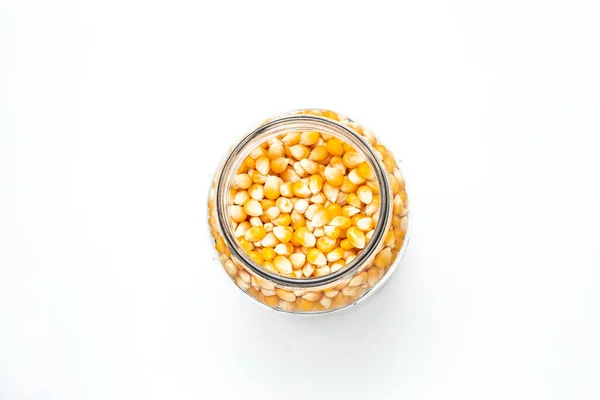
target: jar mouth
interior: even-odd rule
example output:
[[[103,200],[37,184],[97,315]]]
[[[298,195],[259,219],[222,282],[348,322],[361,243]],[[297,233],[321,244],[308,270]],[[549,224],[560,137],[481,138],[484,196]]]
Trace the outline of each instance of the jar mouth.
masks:
[[[294,289],[302,289],[323,287],[352,277],[365,263],[373,258],[384,239],[391,222],[390,206],[392,201],[392,197],[386,169],[366,140],[360,135],[346,126],[328,118],[311,115],[292,115],[275,119],[262,125],[244,137],[231,151],[223,163],[223,168],[216,187],[216,205],[218,223],[223,239],[233,258],[238,260],[254,274],[279,286]],[[380,195],[379,218],[375,226],[372,238],[352,262],[340,270],[323,276],[306,278],[293,278],[277,274],[267,270],[253,261],[235,238],[230,223],[228,196],[234,177],[243,161],[258,145],[271,138],[292,131],[305,131],[315,130],[335,136],[345,141],[364,154],[366,160],[372,168],[376,178]]]

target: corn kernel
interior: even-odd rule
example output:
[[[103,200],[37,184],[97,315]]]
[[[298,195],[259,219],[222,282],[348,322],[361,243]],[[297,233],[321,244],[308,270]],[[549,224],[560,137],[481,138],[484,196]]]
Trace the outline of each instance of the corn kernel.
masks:
[[[329,213],[326,209],[319,209],[314,215],[312,219],[311,220],[313,226],[316,227],[322,227],[330,223],[332,219],[331,215]]]
[[[244,210],[244,208],[238,205],[231,205],[229,209],[231,219],[236,222],[241,222],[247,219],[247,214]]]
[[[291,218],[290,214],[284,213],[282,213],[276,218],[272,220],[272,223],[277,226],[287,226],[291,224]]]
[[[293,269],[299,269],[303,267],[306,261],[306,255],[302,253],[294,253],[289,256]]]
[[[362,207],[362,203],[357,194],[355,193],[349,193],[346,198],[346,202],[350,205],[354,207],[358,208]]]
[[[301,132],[293,132],[295,133],[290,133],[283,137],[281,140],[284,144],[288,146],[292,146],[297,144],[300,143],[301,136]]]
[[[287,169],[289,163],[289,159],[282,157],[278,157],[271,160],[270,170],[271,169],[274,173],[281,173]]]
[[[300,160],[308,157],[309,153],[310,153],[309,149],[305,145],[299,144],[292,146],[290,148],[291,155],[297,160]]]
[[[285,226],[276,226],[273,228],[273,232],[275,236],[279,241],[283,243],[287,243],[291,240],[293,235],[293,231],[291,227]]]
[[[243,173],[245,174],[239,174],[234,177],[234,181],[233,183],[235,188],[240,189],[247,189],[251,186],[252,182],[252,181],[251,177],[247,174]]]
[[[246,231],[245,235],[245,239],[252,242],[256,242],[261,240],[265,237],[267,233],[263,226],[253,226]]]
[[[319,140],[320,136],[319,132],[313,131],[306,131],[301,134],[300,143],[307,146],[311,146],[317,144],[318,140]]]
[[[268,248],[266,247],[261,249],[261,257],[266,261],[270,261],[274,259],[276,255],[275,250],[274,252],[273,248]]]
[[[351,245],[354,247],[359,249],[363,249],[365,246],[366,241],[364,233],[361,230],[354,226],[351,226],[347,231],[347,238]]]
[[[273,259],[273,264],[276,270],[282,273],[288,274],[293,272],[291,261],[287,257],[283,256],[279,255],[281,256],[276,256],[274,260]],[[275,291],[280,290],[279,288]]]
[[[293,236],[298,242],[301,246],[310,247],[314,247],[316,244],[316,238],[309,229],[305,226],[301,226],[295,231]]]
[[[328,157],[328,153],[325,147],[321,146],[315,146],[310,153],[309,158],[310,159],[319,162],[323,161]]]
[[[373,219],[369,217],[362,217],[356,222],[356,226],[362,231],[365,232],[369,231],[374,228],[375,223]]]
[[[326,147],[328,153],[335,156],[339,156],[343,155],[344,151],[343,147],[342,142],[340,139],[336,138],[332,138],[327,142]]]
[[[343,156],[343,160],[344,166],[351,169],[356,167],[363,162],[365,162],[365,157],[361,154],[357,152],[351,151],[347,152],[345,152]]]
[[[331,167],[326,167],[324,172],[325,180],[332,186],[338,187],[339,186],[343,183],[343,179],[344,175],[343,174],[339,169]]]
[[[340,241],[340,246],[342,249],[349,250],[353,248],[353,246],[349,241],[348,239],[344,239]]]
[[[358,169],[353,169],[348,173],[348,178],[351,183],[355,185],[359,185],[364,184],[366,180],[358,173]]]
[[[340,235],[340,229],[339,227],[327,225],[323,228],[324,230],[324,234],[328,237],[332,239],[337,239]]]
[[[336,240],[323,236],[318,239],[316,245],[317,249],[318,249],[324,253],[328,253],[334,249],[336,245]]]
[[[330,262],[334,262],[339,260],[343,258],[344,254],[344,249],[340,247],[337,247],[327,253],[327,260]]]
[[[264,260],[258,251],[251,251],[247,253],[251,260],[252,260],[259,265],[263,265],[264,264]]]
[[[317,174],[319,171],[319,164],[316,162],[312,160],[308,159],[303,159],[299,161],[301,167],[309,174]]]
[[[291,212],[293,208],[293,204],[290,199],[281,197],[276,200],[276,205],[280,210],[283,213],[289,213]]]
[[[248,189],[248,193],[252,199],[260,201],[264,198],[264,195],[263,186],[259,184],[254,184]]]
[[[367,162],[362,162],[357,168],[358,175],[367,180],[374,180],[375,178],[374,172]]]
[[[308,262],[317,266],[323,266],[327,264],[327,260],[324,254],[319,249],[315,248],[311,248],[308,252],[307,256],[307,260]]]
[[[346,229],[350,228],[351,224],[351,221],[349,217],[345,216],[341,215],[343,216],[338,216],[333,218],[330,224],[331,225],[340,229]]]
[[[370,204],[373,200],[373,193],[371,189],[367,186],[360,186],[357,191],[357,195],[363,204]]]
[[[386,246],[386,248],[377,254],[374,261],[375,266],[379,267],[380,268],[384,268],[390,265],[391,264],[392,256],[392,252],[390,248]]]
[[[307,183],[300,181],[293,183],[293,187],[292,189],[294,194],[299,197],[301,198],[305,198],[311,195],[311,191]]]
[[[265,156],[260,156],[262,157],[257,158],[255,164],[256,169],[259,173],[263,175],[267,175],[269,173],[270,167],[270,162],[269,158]]]

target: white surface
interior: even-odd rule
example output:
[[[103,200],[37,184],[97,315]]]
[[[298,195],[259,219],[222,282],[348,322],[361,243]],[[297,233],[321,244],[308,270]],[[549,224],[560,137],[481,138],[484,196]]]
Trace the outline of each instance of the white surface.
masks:
[[[463,1],[405,2],[392,8],[379,2],[263,2],[31,1],[4,0],[0,17],[0,398],[5,399],[515,399],[600,399],[600,160],[600,100],[599,3],[592,1]],[[279,111],[308,106],[336,109],[371,127],[405,161],[415,213],[412,242],[398,272],[382,291],[350,312],[319,318],[299,318],[267,312],[246,299],[211,261],[205,219],[205,197],[210,176],[227,147],[255,123]]]

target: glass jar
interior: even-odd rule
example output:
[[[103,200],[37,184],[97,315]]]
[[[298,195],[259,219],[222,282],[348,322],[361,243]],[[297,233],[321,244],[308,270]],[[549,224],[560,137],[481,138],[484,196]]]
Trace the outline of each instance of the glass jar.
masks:
[[[407,192],[402,174],[393,156],[371,132],[349,118],[328,110],[306,109],[291,112],[266,120],[234,146],[218,168],[214,176],[208,202],[210,230],[216,252],[216,258],[234,283],[242,290],[261,304],[279,311],[302,314],[312,314],[332,312],[357,303],[383,284],[395,269],[408,244],[410,229]],[[242,164],[254,149],[274,137],[300,131],[316,131],[334,136],[349,144],[364,156],[374,172],[379,193],[379,211],[371,239],[352,261],[342,269],[322,276],[303,278],[297,278],[281,275],[264,268],[252,259],[236,239],[229,212],[233,179]]]

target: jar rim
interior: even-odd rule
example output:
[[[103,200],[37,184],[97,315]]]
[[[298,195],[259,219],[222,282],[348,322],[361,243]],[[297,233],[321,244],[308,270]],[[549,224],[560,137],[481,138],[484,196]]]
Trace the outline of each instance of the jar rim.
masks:
[[[294,289],[303,289],[325,287],[352,277],[368,261],[376,255],[378,249],[384,240],[392,219],[391,211],[392,195],[386,169],[369,144],[361,135],[348,127],[332,119],[320,116],[302,114],[280,116],[260,126],[242,138],[225,159],[217,182],[215,204],[217,212],[218,225],[226,245],[230,251],[233,258],[238,260],[255,275],[272,282],[277,286]],[[255,147],[271,137],[283,134],[277,129],[290,130],[323,130],[351,144],[365,155],[367,161],[373,169],[379,189],[380,203],[379,207],[380,213],[371,239],[350,264],[335,272],[323,276],[306,278],[290,278],[267,270],[253,261],[235,238],[229,222],[228,196],[232,181],[241,163]],[[314,124],[314,126],[300,128],[293,125],[304,124]]]

